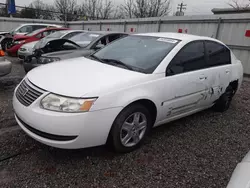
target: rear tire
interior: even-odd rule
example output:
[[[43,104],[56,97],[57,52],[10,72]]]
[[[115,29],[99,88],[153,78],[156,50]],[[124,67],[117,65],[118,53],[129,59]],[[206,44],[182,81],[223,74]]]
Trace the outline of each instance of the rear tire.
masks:
[[[142,144],[149,132],[152,126],[152,117],[148,110],[143,105],[139,104],[134,104],[125,108],[117,117],[114,122],[112,126],[111,133],[110,137],[111,136],[110,140],[112,144],[113,148],[116,152],[125,153],[130,152],[138,148]]]
[[[218,112],[224,112],[228,110],[231,104],[231,102],[235,92],[234,91],[232,87],[230,86],[228,86],[224,94],[218,99],[213,107],[214,110]]]

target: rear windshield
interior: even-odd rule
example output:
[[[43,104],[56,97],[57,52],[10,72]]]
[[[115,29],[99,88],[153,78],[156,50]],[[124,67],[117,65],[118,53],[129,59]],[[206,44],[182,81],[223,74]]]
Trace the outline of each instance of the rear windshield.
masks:
[[[74,42],[83,47],[87,46],[89,44],[94,40],[100,36],[99,34],[91,33],[82,33],[77,35],[76,35],[70,38],[69,40],[73,41]]]
[[[60,38],[64,35],[68,33],[70,31],[63,30],[62,31],[58,31],[54,33],[47,36],[47,38]]]

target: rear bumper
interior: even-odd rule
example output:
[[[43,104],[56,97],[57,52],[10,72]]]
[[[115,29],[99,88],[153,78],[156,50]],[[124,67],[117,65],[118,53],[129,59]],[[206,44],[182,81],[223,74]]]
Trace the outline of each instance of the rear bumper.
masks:
[[[12,68],[12,63],[4,58],[2,57],[0,57],[0,76],[4,76],[10,73]]]

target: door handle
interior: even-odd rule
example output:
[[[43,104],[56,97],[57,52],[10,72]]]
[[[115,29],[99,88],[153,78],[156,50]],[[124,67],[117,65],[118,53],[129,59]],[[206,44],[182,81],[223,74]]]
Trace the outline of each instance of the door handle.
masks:
[[[229,74],[230,72],[230,70],[226,70],[226,74]]]
[[[206,80],[208,78],[204,75],[202,75],[198,78],[201,80]]]

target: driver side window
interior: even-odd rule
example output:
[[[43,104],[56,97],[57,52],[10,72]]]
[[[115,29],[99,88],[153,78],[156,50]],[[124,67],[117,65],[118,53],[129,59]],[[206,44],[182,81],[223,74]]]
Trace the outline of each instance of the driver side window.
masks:
[[[94,46],[94,47],[92,48],[97,50],[102,48],[106,46],[107,44],[107,42],[106,37],[104,37],[100,39],[99,40]]]
[[[98,41],[97,45],[104,45],[105,47],[106,43],[106,37],[104,37]]]
[[[174,58],[170,63],[167,68],[166,72],[166,76],[169,76],[183,73],[187,72],[194,71],[206,68],[205,50],[203,41],[195,41],[197,42],[192,42],[183,47]]]

